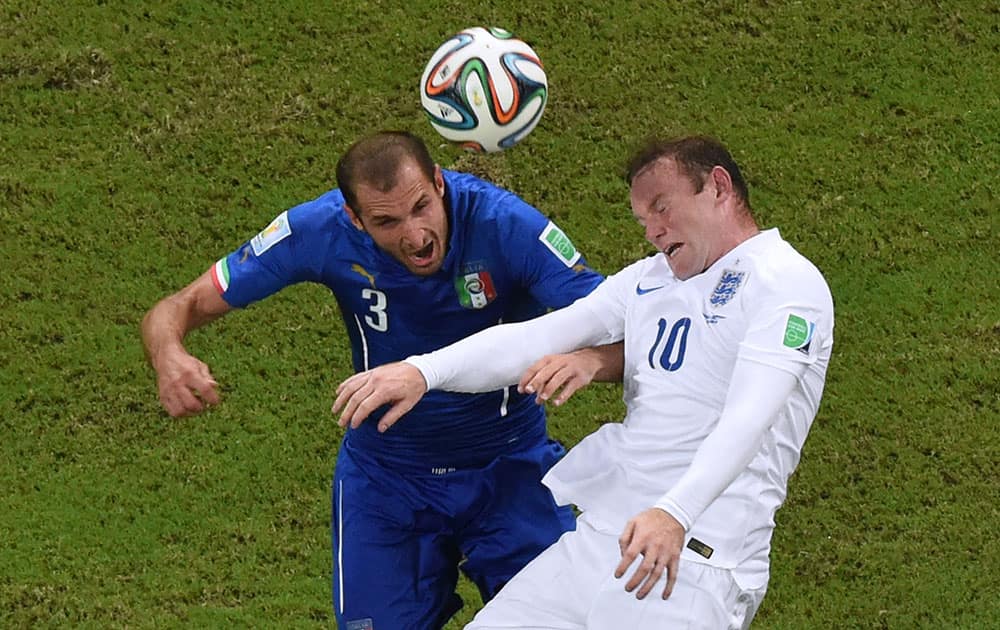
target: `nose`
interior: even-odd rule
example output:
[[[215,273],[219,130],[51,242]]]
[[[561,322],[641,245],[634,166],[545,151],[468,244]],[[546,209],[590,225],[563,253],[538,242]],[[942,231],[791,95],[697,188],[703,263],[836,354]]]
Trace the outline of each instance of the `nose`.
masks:
[[[420,247],[423,245],[424,237],[424,227],[417,222],[413,221],[409,221],[405,227],[404,234],[404,240],[411,245],[415,247]]]
[[[645,225],[645,239],[656,246],[658,238],[662,236],[664,231],[660,225],[653,221],[648,221]]]

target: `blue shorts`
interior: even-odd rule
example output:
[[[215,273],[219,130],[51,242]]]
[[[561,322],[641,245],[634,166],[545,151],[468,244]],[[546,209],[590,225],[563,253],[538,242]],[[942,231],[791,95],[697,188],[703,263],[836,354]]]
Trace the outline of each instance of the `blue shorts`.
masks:
[[[562,446],[551,440],[529,450],[500,457],[485,468],[442,472],[388,470],[371,457],[343,444],[338,455],[333,487],[332,548],[333,554],[333,607],[340,630],[438,629],[463,605],[455,592],[459,568],[476,584],[485,603],[517,572],[564,533],[575,528],[575,517],[569,506],[556,506],[548,489],[539,483],[542,477],[565,452]]]

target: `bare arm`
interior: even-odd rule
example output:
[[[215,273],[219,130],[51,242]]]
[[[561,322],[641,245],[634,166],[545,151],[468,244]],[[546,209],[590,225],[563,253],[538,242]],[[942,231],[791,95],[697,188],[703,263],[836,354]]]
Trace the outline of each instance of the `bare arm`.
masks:
[[[191,331],[214,320],[228,312],[232,308],[222,299],[211,280],[210,272],[206,272],[182,290],[159,301],[143,318],[141,332],[147,359],[156,372],[160,401],[167,412],[173,417],[197,414],[208,405],[218,404],[219,400],[216,383],[207,365],[187,352],[183,345],[184,338]]]
[[[621,382],[624,368],[624,342],[585,348],[570,353],[545,356],[527,369],[522,376],[518,386],[520,393],[536,393],[536,401],[541,404],[551,399],[557,406],[563,404],[577,391],[594,381],[607,382]]]

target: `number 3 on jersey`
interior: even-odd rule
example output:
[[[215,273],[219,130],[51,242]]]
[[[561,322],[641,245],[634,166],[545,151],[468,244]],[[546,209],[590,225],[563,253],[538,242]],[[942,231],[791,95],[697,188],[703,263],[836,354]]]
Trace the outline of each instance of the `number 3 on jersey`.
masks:
[[[666,371],[676,371],[682,366],[686,350],[687,337],[691,324],[691,319],[686,317],[676,321],[671,328],[659,356],[659,365]],[[651,368],[655,370],[654,359],[660,346],[667,328],[667,321],[661,317],[658,322],[658,331],[648,355],[648,361]]]
[[[388,318],[386,313],[387,301],[386,296],[382,291],[366,288],[361,291],[362,298],[370,302],[369,308],[370,314],[366,315],[364,320],[373,330],[381,332],[386,332],[388,327]]]

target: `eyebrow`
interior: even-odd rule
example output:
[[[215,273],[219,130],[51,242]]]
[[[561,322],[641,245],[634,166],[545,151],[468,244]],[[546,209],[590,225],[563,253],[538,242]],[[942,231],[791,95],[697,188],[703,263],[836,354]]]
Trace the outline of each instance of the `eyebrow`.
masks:
[[[656,194],[649,202],[648,207],[653,208],[663,201],[665,195],[661,192]],[[639,218],[633,211],[633,216],[637,219]]]

